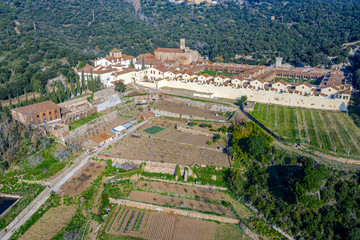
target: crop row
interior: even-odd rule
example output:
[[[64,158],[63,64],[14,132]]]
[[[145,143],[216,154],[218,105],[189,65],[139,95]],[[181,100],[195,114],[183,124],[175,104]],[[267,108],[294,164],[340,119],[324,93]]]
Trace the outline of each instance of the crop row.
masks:
[[[356,154],[360,153],[359,149],[356,147],[360,145],[360,130],[357,128],[349,117],[343,113],[318,110],[295,108],[276,105],[260,104],[255,104],[254,111],[250,113],[259,121],[278,135],[286,139],[290,142],[303,143],[309,144],[312,146],[330,151],[335,151],[341,153],[345,153]]]

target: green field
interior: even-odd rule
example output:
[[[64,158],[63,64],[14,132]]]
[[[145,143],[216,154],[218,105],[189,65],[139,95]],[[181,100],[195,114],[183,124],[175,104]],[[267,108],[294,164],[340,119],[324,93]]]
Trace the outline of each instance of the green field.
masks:
[[[151,134],[155,134],[165,129],[165,128],[160,127],[156,126],[152,126],[152,127],[146,129],[143,131]]]
[[[344,154],[356,155],[360,155],[360,130],[353,122],[349,116],[344,113],[339,112],[287,107],[277,105],[259,104],[257,103],[254,108],[254,111],[249,113],[254,117],[280,137],[289,142],[304,144],[317,149]]]

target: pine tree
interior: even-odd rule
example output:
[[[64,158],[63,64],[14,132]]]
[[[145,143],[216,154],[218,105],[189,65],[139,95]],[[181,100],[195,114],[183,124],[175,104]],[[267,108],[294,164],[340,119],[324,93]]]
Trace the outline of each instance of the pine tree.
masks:
[[[32,102],[35,103],[36,101],[35,91],[33,91],[33,95]]]

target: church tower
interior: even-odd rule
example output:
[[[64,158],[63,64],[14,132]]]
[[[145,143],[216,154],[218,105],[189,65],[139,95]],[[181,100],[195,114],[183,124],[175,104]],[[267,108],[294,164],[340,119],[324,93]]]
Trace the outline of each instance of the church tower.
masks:
[[[185,50],[185,38],[181,38],[183,39],[180,39],[180,49]]]

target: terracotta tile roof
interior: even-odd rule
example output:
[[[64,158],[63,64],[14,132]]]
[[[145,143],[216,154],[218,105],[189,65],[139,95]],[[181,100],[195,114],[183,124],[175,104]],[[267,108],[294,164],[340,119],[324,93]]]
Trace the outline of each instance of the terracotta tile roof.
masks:
[[[106,133],[102,133],[104,134],[101,134],[92,138],[91,140],[97,143],[98,144],[102,143],[102,142],[107,140],[108,139],[112,137],[112,136]]]
[[[45,101],[47,102],[43,102],[35,104],[17,108],[11,110],[13,111],[21,113],[25,115],[29,115],[29,116],[40,113],[49,111],[55,109],[60,109],[58,105],[51,101]]]
[[[310,88],[313,86],[311,84],[307,82],[303,82],[303,83],[296,84],[296,86],[299,86],[304,85]]]
[[[88,72],[90,73],[95,67],[88,64],[87,63],[84,67],[80,68],[77,70],[75,71],[80,72],[84,71],[85,72],[83,73]]]
[[[183,49],[169,48],[158,48],[154,51],[157,52],[162,52],[177,53],[183,53],[184,51]]]
[[[121,53],[121,51],[116,48],[115,48],[111,50],[110,53]]]
[[[165,72],[169,70],[168,68],[162,65],[158,65],[160,66],[155,66],[154,68],[162,72]]]

